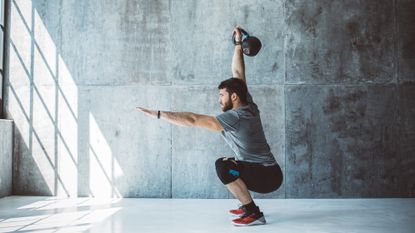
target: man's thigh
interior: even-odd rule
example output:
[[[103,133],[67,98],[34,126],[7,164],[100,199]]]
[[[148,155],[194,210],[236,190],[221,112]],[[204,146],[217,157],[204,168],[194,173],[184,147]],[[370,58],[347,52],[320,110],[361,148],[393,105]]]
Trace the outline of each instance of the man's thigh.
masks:
[[[269,167],[258,164],[250,163],[241,161],[237,161],[239,165],[240,169],[240,177],[245,183],[249,190],[256,192],[262,193],[266,193],[271,192],[275,190],[281,185],[282,179],[282,173],[279,166],[275,166]]]

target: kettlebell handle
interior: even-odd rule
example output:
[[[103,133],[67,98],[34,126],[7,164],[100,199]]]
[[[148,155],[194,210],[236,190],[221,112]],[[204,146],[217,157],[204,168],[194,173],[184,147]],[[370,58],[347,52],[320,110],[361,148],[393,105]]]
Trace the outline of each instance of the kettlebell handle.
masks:
[[[249,35],[245,30],[241,29],[240,30],[242,34],[241,42],[242,42],[246,39],[249,38]],[[236,45],[235,33],[233,33],[232,40],[234,45]]]

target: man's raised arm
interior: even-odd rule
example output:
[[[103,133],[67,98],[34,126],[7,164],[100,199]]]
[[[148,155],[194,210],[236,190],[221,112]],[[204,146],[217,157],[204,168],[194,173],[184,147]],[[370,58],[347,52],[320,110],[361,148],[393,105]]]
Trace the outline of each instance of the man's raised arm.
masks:
[[[237,43],[234,48],[234,52],[232,60],[232,74],[234,78],[238,78],[244,80],[246,83],[245,74],[245,69],[244,58],[242,50],[242,44],[241,46],[242,40],[242,34],[240,30],[241,28],[238,26],[234,28],[233,32],[235,35],[235,39]]]

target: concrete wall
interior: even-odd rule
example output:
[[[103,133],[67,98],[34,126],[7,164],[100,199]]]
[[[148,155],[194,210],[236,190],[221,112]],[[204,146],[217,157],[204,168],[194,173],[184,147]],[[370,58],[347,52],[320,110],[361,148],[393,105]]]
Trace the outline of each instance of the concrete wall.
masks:
[[[13,146],[13,121],[9,120],[0,119],[0,198],[5,196],[12,195],[12,168]]]
[[[230,39],[232,27],[238,23],[263,41],[263,48],[257,57],[246,59],[248,85],[256,102],[260,106],[265,132],[272,150],[285,173],[284,184],[277,192],[264,195],[254,194],[260,198],[341,197],[364,197],[415,196],[415,104],[414,100],[415,86],[415,28],[415,2],[410,0],[344,1],[269,0],[205,1],[150,1],[140,0],[106,1],[99,0],[79,1],[13,0],[11,4],[10,73],[6,85],[6,106],[8,117],[14,119],[16,124],[13,192],[17,194],[87,196],[229,198],[229,194],[216,177],[213,163],[217,157],[232,154],[218,134],[196,129],[182,128],[148,118],[134,111],[136,106],[175,111],[189,111],[211,115],[220,113],[216,86],[219,82],[231,76],[230,68],[233,49]]]

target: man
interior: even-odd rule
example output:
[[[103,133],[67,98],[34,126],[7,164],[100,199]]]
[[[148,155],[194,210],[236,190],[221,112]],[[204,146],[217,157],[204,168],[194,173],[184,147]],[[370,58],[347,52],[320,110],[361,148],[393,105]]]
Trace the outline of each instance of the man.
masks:
[[[219,158],[216,162],[216,169],[218,177],[233,195],[239,200],[241,204],[239,208],[230,211],[228,212],[236,218],[232,220],[233,225],[244,226],[262,224],[266,223],[264,216],[251,197],[249,190],[261,193],[268,193],[277,190],[282,183],[283,178],[281,170],[275,159],[265,138],[258,108],[248,91],[245,78],[245,71],[243,54],[241,46],[241,27],[236,27],[233,31],[236,40],[232,62],[232,70],[233,78],[225,80],[218,86],[219,92],[220,106],[223,112],[215,117],[214,116],[202,115],[189,112],[177,112],[155,111],[139,107],[137,109],[152,117],[165,120],[176,125],[203,128],[214,131],[221,132],[225,140],[235,153],[235,157],[227,158]]]

